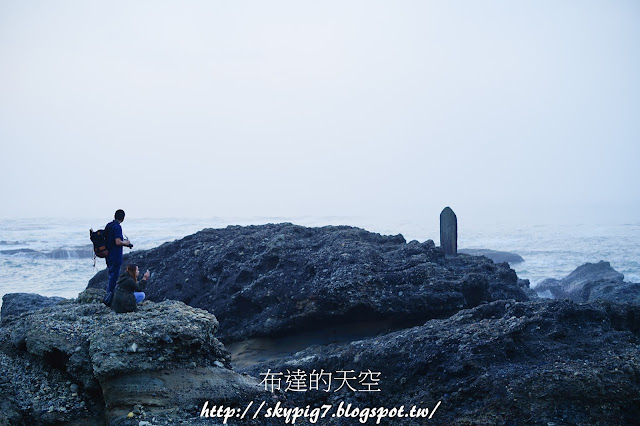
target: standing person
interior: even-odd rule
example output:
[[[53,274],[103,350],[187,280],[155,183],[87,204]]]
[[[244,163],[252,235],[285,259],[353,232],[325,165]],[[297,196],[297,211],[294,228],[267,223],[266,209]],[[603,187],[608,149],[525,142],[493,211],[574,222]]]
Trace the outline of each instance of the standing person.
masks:
[[[108,254],[106,258],[106,265],[107,263],[109,277],[107,289],[107,298],[115,289],[116,283],[123,261],[123,251],[122,247],[127,247],[132,248],[133,246],[128,239],[124,239],[121,226],[120,224],[124,221],[125,213],[122,209],[118,209],[115,213],[114,220],[105,226],[105,230],[108,232],[107,244]]]

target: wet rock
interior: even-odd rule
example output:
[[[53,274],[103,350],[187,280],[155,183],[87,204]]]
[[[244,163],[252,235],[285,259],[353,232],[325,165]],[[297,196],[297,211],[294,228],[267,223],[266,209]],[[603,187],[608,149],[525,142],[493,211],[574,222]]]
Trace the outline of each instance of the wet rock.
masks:
[[[0,311],[0,316],[3,320],[12,315],[19,315],[25,312],[30,312],[58,304],[66,300],[66,299],[59,297],[48,297],[32,293],[10,293],[4,295],[2,299],[2,307]]]
[[[498,301],[460,312],[447,319],[427,321],[424,325],[384,335],[343,344],[309,348],[286,358],[254,365],[246,370],[257,376],[268,371],[289,374],[300,370],[309,375],[315,370],[328,372],[351,371],[358,379],[349,382],[356,392],[346,388],[334,391],[342,382],[333,375],[333,387],[326,393],[321,385],[320,391],[286,392],[291,405],[352,403],[354,407],[403,406],[433,407],[442,402],[432,421],[440,424],[634,424],[640,413],[640,360],[637,353],[640,340],[640,306],[602,302],[591,305],[558,300],[528,302]],[[380,392],[366,392],[364,383],[373,383],[372,378],[359,373],[380,372],[375,388]],[[423,420],[407,420],[405,424],[423,424]]]
[[[634,303],[640,303],[640,284],[624,282],[624,275],[618,272],[607,261],[601,261],[597,263],[587,263],[579,267],[562,280],[552,279],[545,279],[534,288],[538,295],[548,291],[554,298],[564,298],[573,300],[577,302],[588,302],[598,300],[605,300]]]
[[[124,262],[134,262],[153,271],[154,275],[146,289],[147,297],[152,300],[176,299],[214,313],[220,322],[219,338],[229,341],[242,340],[250,337],[283,335],[314,329],[321,325],[360,321],[390,320],[404,325],[421,323],[429,319],[446,317],[462,309],[473,307],[485,302],[507,298],[524,301],[528,299],[515,274],[506,264],[495,264],[487,258],[464,255],[448,258],[432,241],[407,243],[401,235],[385,236],[346,226],[311,228],[287,224],[256,226],[231,226],[224,229],[207,229],[182,239],[150,250],[130,253]],[[90,288],[106,288],[107,272],[101,271],[89,282]]]
[[[611,301],[640,304],[640,283],[633,283],[608,280],[598,280],[600,281],[590,282],[585,285],[581,295],[583,301],[607,300]]]

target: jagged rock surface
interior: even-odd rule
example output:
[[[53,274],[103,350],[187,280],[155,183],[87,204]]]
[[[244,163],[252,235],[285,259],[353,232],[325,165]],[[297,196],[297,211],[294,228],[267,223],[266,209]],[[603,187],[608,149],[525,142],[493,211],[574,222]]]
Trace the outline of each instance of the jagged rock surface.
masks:
[[[599,300],[605,300],[628,303],[640,304],[640,283],[634,283],[606,280],[601,280],[586,284],[582,292],[582,297],[583,301],[588,302]]]
[[[40,369],[46,368],[61,377],[46,386],[56,395],[74,400],[79,395],[86,395],[85,404],[69,406],[58,401],[52,402],[43,414],[37,404],[29,405],[30,397],[24,394],[12,407],[26,419],[36,423],[70,421],[85,413],[87,404],[96,404],[96,398],[104,399],[107,417],[112,424],[126,423],[128,414],[134,405],[146,407],[146,413],[138,413],[137,419],[170,414],[174,418],[196,416],[203,400],[209,398],[231,403],[249,400],[261,393],[255,380],[229,370],[229,354],[214,336],[218,323],[213,315],[205,311],[190,307],[179,301],[165,301],[160,303],[144,302],[135,313],[116,314],[100,303],[76,304],[67,303],[16,316],[9,316],[0,330],[3,355],[1,359],[2,376],[25,376],[25,363],[30,363]],[[74,384],[76,396],[72,397],[56,388],[66,379]],[[7,384],[1,391],[10,391],[12,386],[23,390],[30,387],[22,382],[22,386]]]
[[[432,407],[442,400],[433,424],[631,424],[640,416],[639,305],[602,302],[580,305],[567,300],[527,302],[527,280],[520,280],[507,264],[495,264],[487,258],[464,255],[449,258],[430,241],[405,243],[403,236],[382,236],[351,227],[308,228],[287,224],[206,230],[152,250],[131,253],[125,259],[155,272],[146,294],[161,303],[144,302],[137,313],[115,314],[101,304],[107,274],[101,271],[77,299],[33,312],[7,316],[0,331],[0,408],[12,424],[89,423],[102,415],[113,424],[211,424],[215,419],[197,419],[203,400],[239,407],[251,400],[272,400],[252,377],[238,374],[228,368],[233,361],[215,336],[217,321],[210,313],[167,299],[177,298],[218,315],[225,338],[236,340],[259,336],[275,337],[330,326],[338,329],[348,322],[389,320],[423,325],[347,343],[312,347],[293,355],[244,368],[256,378],[268,370],[380,371],[380,392],[286,392],[275,395],[289,407],[346,402],[358,407]],[[582,291],[606,293],[606,288],[584,279]],[[357,419],[329,419],[322,424],[356,425]],[[424,424],[424,420],[393,419],[384,424]],[[601,282],[616,281],[617,275],[605,275]]]
[[[504,299],[529,300],[514,273],[506,264],[495,264],[487,258],[464,255],[448,258],[432,241],[407,243],[401,235],[385,236],[346,226],[311,228],[287,224],[256,226],[231,226],[224,229],[208,229],[150,250],[130,253],[124,263],[137,263],[143,269],[149,268],[154,274],[145,292],[150,300],[176,299],[214,313],[220,322],[219,338],[231,341],[257,336],[273,336],[313,329],[319,325],[369,320],[394,320],[400,323],[419,323],[429,319],[449,316],[461,309],[473,307],[483,302]],[[107,271],[101,271],[90,281],[89,287],[106,288]]]
[[[570,301],[551,300],[530,302],[498,301],[462,311],[447,319],[429,321],[421,326],[347,344],[308,348],[286,359],[255,365],[248,370],[255,375],[268,372],[325,371],[354,370],[354,376],[369,370],[381,373],[378,384],[379,392],[361,392],[363,386],[354,381],[350,382],[357,392],[344,388],[337,392],[332,391],[341,383],[336,383],[330,391],[286,392],[289,405],[352,403],[354,407],[433,407],[441,401],[432,421],[436,424],[452,425],[459,424],[635,424],[640,413],[640,359],[637,352],[640,339],[640,306],[602,302],[592,305],[580,305]],[[424,424],[424,420],[388,421],[384,424]],[[354,424],[353,420],[335,420],[329,424]]]
[[[577,268],[566,277],[560,280],[554,279],[547,279],[538,284],[534,289],[539,294],[549,291],[554,298],[561,298],[570,299],[577,302],[589,302],[597,300],[606,300],[619,302],[640,303],[640,283],[632,283],[624,282],[624,275],[612,268],[609,262],[601,261],[597,263],[587,263]]]

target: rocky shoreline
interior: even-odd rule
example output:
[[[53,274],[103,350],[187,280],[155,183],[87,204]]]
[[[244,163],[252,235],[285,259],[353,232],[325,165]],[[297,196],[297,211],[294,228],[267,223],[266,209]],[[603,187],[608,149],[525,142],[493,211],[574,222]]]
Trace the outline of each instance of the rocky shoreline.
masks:
[[[125,262],[135,263],[152,270],[154,274],[147,288],[147,297],[153,301],[175,299],[216,314],[221,325],[218,337],[225,342],[236,341],[254,337],[273,337],[313,330],[320,324],[324,326],[362,321],[388,320],[403,325],[416,325],[430,319],[447,317],[460,310],[476,306],[483,302],[504,299],[527,300],[528,281],[519,280],[508,264],[496,264],[484,257],[464,255],[448,258],[431,240],[421,243],[416,241],[406,242],[401,235],[385,236],[349,226],[333,226],[310,228],[285,223],[243,227],[233,226],[222,229],[206,229],[183,239],[149,250],[126,255]],[[106,288],[107,272],[102,271],[89,281],[89,288]]]
[[[628,283],[605,262],[584,265],[562,280],[551,280],[533,290],[505,263],[495,263],[485,256],[448,256],[432,242],[406,242],[402,236],[384,236],[349,226],[309,228],[286,224],[208,229],[150,250],[131,253],[124,260],[154,271],[145,302],[136,313],[116,314],[100,303],[106,281],[104,270],[96,275],[76,300],[18,294],[4,296],[0,332],[0,424],[222,424],[222,419],[200,417],[204,404],[246,408],[250,403],[296,407],[349,404],[353,407],[439,407],[430,422],[442,424],[629,424],[640,415],[640,284]],[[370,382],[343,380],[343,390],[264,390],[265,372],[280,372],[291,381],[292,371],[304,372],[305,379],[318,370],[335,374],[363,374]],[[282,418],[231,419],[231,424],[285,424]],[[323,418],[317,424],[361,424],[356,417]],[[424,419],[388,418],[382,424],[424,424]],[[558,300],[538,298],[535,292],[548,292]],[[308,417],[298,419],[296,424],[312,423]]]
[[[176,301],[143,303],[137,312],[117,315],[99,301],[103,291],[82,294],[79,301],[70,301],[27,313],[4,316],[0,335],[3,376],[12,378],[1,385],[5,402],[10,408],[4,413],[12,413],[9,424],[27,424],[86,423],[103,424],[105,417],[110,424],[138,424],[140,419],[171,424],[177,419],[195,417],[201,405],[203,395],[211,394],[228,404],[238,404],[258,398],[264,393],[254,378],[234,372],[231,368],[229,351],[214,337],[218,322],[212,314]]]

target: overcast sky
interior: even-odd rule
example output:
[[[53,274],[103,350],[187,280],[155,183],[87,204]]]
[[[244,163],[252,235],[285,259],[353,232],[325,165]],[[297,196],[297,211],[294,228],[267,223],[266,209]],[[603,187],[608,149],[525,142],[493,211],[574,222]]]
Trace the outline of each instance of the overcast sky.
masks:
[[[634,0],[570,1],[169,1],[0,1],[0,217],[45,216],[110,217],[116,208],[126,209],[128,217],[164,217],[350,215],[436,216],[448,204],[459,214],[484,220],[553,221],[555,216],[600,222],[640,220],[640,2]]]

